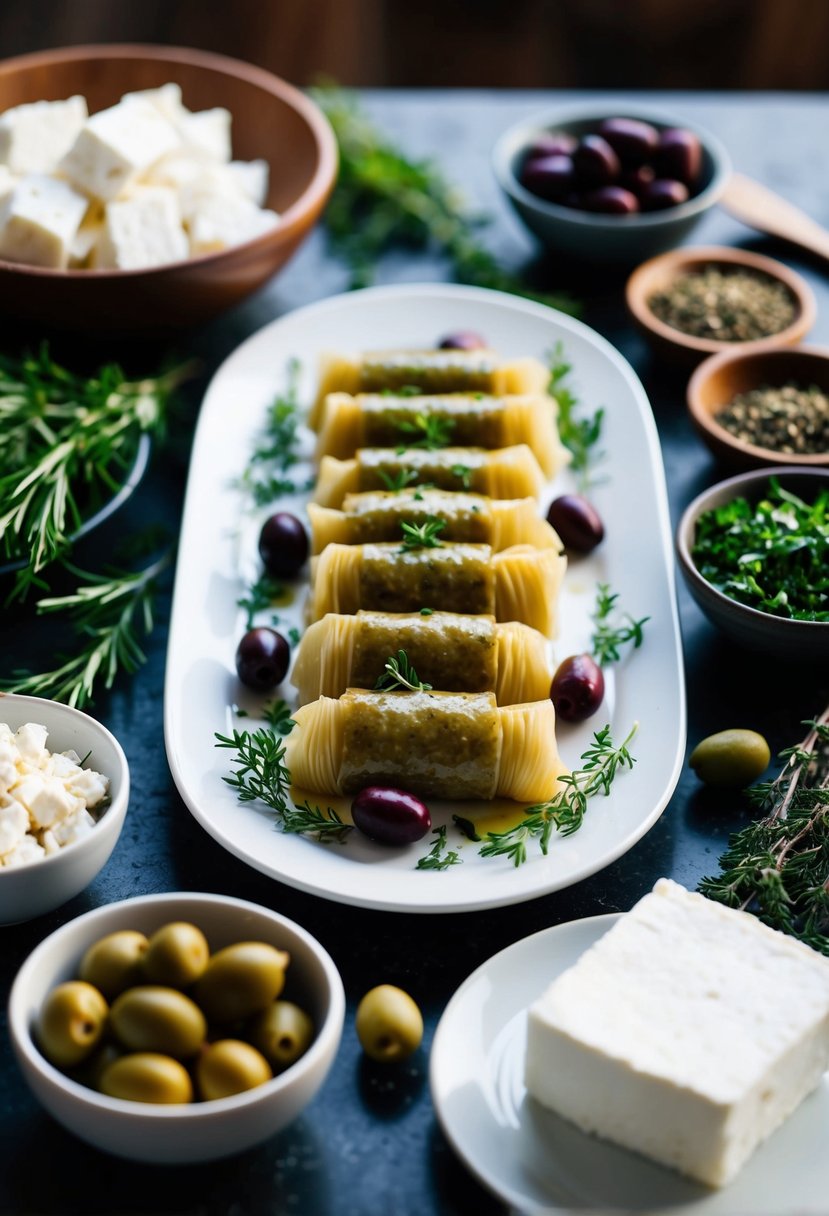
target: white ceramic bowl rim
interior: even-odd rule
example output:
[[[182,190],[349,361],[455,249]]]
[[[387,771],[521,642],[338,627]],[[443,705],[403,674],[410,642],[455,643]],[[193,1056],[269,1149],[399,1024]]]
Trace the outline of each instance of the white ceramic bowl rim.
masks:
[[[104,1113],[149,1119],[206,1121],[257,1103],[266,1095],[272,1095],[291,1085],[298,1071],[307,1069],[325,1054],[328,1036],[343,1022],[345,999],[341,978],[331,956],[309,932],[296,923],[266,907],[232,897],[215,894],[186,891],[138,896],[94,909],[68,922],[44,939],[29,956],[15,977],[9,996],[8,1016],[10,1032],[28,1063],[51,1083],[62,1088],[75,1097]],[[31,1028],[25,1018],[26,992],[31,972],[35,970],[41,954],[59,938],[74,932],[79,924],[102,919],[111,908],[172,904],[187,901],[205,904],[215,904],[260,915],[264,913],[301,939],[319,962],[325,978],[328,1008],[324,1022],[316,1028],[315,1038],[308,1050],[293,1064],[263,1085],[230,1097],[185,1105],[138,1103],[106,1096],[72,1079],[49,1062],[36,1047]]]
[[[724,189],[732,168],[729,154],[719,139],[697,124],[673,113],[644,107],[621,105],[611,110],[587,106],[541,111],[510,126],[497,140],[492,155],[494,171],[503,189],[526,205],[534,207],[543,213],[589,227],[612,225],[642,230],[693,217],[717,201]],[[711,180],[700,192],[677,206],[657,211],[627,215],[612,215],[583,211],[558,205],[530,192],[520,183],[511,166],[517,152],[534,137],[554,129],[566,132],[568,124],[586,122],[599,122],[608,117],[622,117],[646,121],[663,128],[682,127],[695,133],[712,161]]]
[[[777,477],[782,481],[790,477],[805,475],[823,481],[829,488],[829,470],[809,466],[783,465],[744,472],[717,483],[699,494],[688,506],[683,513],[676,531],[676,546],[685,572],[700,587],[736,612],[745,613],[747,617],[791,633],[796,631],[829,629],[829,622],[801,620],[775,616],[731,598],[703,577],[696,566],[690,551],[689,538],[699,515],[713,506],[709,501],[726,489],[735,491],[730,497],[735,497],[762,481],[767,481],[772,477]]]

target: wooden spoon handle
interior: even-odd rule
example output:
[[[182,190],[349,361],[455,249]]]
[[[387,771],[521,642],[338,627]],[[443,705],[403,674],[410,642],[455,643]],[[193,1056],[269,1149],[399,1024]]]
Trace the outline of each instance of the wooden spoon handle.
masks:
[[[801,210],[761,184],[743,175],[733,173],[720,200],[724,208],[744,223],[766,233],[785,239],[829,260],[829,232]]]

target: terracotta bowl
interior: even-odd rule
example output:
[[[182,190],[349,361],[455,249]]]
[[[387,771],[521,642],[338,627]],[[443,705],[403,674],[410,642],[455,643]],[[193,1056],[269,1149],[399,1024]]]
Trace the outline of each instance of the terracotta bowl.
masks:
[[[715,456],[731,466],[748,468],[769,465],[794,465],[810,467],[829,467],[829,452],[809,455],[787,454],[741,440],[716,421],[715,417],[736,395],[763,387],[779,387],[792,381],[805,388],[815,386],[829,395],[829,350],[814,348],[775,348],[759,351],[736,350],[724,352],[705,360],[692,374],[687,391],[688,408],[697,431]]]
[[[84,95],[91,113],[115,104],[125,92],[156,87],[172,80],[182,86],[184,105],[195,110],[221,106],[232,112],[233,157],[245,160],[264,158],[270,166],[270,187],[266,205],[281,214],[281,224],[262,236],[224,251],[149,269],[128,271],[52,270],[0,261],[0,315],[62,329],[123,333],[193,325],[213,316],[259,288],[284,265],[307,236],[321,212],[336,178],[337,146],[329,124],[317,106],[296,89],[263,69],[222,56],[193,50],[137,45],[77,46],[24,56],[0,64],[0,111],[22,103]]]
[[[710,621],[740,647],[783,659],[810,661],[819,665],[829,660],[829,622],[804,621],[781,618],[733,600],[704,579],[698,570],[691,555],[695,540],[697,520],[701,514],[741,496],[755,502],[764,494],[771,476],[777,477],[782,487],[810,502],[829,485],[829,472],[824,470],[778,466],[744,473],[714,485],[695,498],[682,515],[676,534],[676,546],[680,569],[693,599]]]
[[[678,249],[647,261],[633,272],[626,285],[626,300],[629,311],[640,330],[658,352],[675,361],[693,364],[710,355],[726,351],[757,351],[773,346],[791,346],[800,342],[812,327],[816,317],[816,303],[812,291],[801,277],[780,262],[742,249],[712,246]],[[681,275],[701,270],[711,265],[729,270],[753,270],[780,281],[790,290],[795,302],[795,318],[789,327],[767,338],[739,343],[694,337],[668,325],[655,316],[648,303],[651,297]]]

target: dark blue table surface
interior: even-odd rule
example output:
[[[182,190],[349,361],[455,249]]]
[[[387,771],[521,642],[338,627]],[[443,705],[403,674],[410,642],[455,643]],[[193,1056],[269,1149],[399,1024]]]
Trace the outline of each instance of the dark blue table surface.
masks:
[[[162,728],[162,702],[169,589],[164,593],[145,668],[98,701],[94,711],[119,737],[129,757],[133,786],[129,815],[116,852],[93,884],[70,904],[29,924],[0,929],[2,1005],[15,972],[32,948],[55,927],[88,909],[132,895],[180,889],[213,891],[254,900],[282,911],[314,933],[331,952],[343,975],[349,1003],[343,1042],[332,1072],[315,1101],[291,1127],[253,1153],[213,1164],[183,1168],[139,1166],[104,1156],[52,1122],[25,1089],[12,1057],[4,1024],[0,1032],[1,1213],[170,1213],[239,1216],[261,1212],[329,1216],[487,1216],[504,1210],[456,1159],[437,1123],[428,1092],[428,1048],[442,1010],[463,978],[495,952],[534,931],[573,918],[626,909],[664,874],[692,887],[712,869],[730,831],[743,820],[739,799],[702,790],[686,766],[667,809],[649,834],[618,862],[575,888],[511,908],[449,917],[387,914],[332,904],[271,881],[226,853],[192,819],[178,796],[166,764]],[[494,217],[486,238],[493,252],[540,287],[568,285],[585,303],[585,320],[611,340],[633,365],[645,384],[659,427],[674,523],[694,494],[723,475],[691,430],[683,403],[686,374],[655,361],[625,315],[622,275],[543,258],[507,207],[492,178],[488,155],[497,135],[513,121],[547,105],[588,100],[624,108],[619,95],[467,92],[381,92],[364,95],[369,112],[413,155],[435,157],[475,203]],[[713,130],[730,150],[736,168],[766,183],[829,225],[829,103],[815,95],[628,95],[623,101],[666,108]],[[799,721],[821,710],[829,694],[829,672],[736,650],[715,632],[679,587],[688,688],[689,746],[715,729],[746,724],[765,733],[774,751],[799,739]],[[222,359],[255,329],[292,309],[345,289],[345,271],[326,254],[323,233],[316,232],[282,276],[254,298],[195,334],[171,336],[165,350],[201,356],[205,374],[190,390],[167,449],[156,453],[150,473],[130,509],[132,522],[157,521],[178,530],[192,426],[205,383]],[[377,982],[399,983],[419,1000],[428,1026],[423,1048],[406,1067],[386,1072],[364,1061],[354,1035],[353,1010],[362,993]],[[829,343],[829,267],[753,233],[716,208],[693,233],[693,244],[738,244],[780,257],[803,274],[818,296],[819,316],[811,341]],[[44,633],[6,616],[0,645],[2,670],[42,654]],[[400,255],[385,262],[379,282],[443,280],[447,270],[439,259]],[[161,351],[150,344],[129,354],[140,370],[152,370]],[[77,349],[100,361],[108,353],[90,338]]]

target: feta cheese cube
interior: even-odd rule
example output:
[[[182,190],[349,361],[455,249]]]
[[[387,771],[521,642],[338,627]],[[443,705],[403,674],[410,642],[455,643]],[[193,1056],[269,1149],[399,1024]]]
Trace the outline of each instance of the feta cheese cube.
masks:
[[[18,181],[18,177],[9,170],[8,166],[4,164],[0,164],[0,203],[2,203],[12,192]]]
[[[4,760],[0,760],[0,795],[7,792],[16,783],[19,775],[15,765],[9,761]]]
[[[39,765],[47,754],[46,742],[48,735],[47,729],[43,724],[28,723],[21,726],[16,733],[15,740],[20,757],[28,764],[34,764]]]
[[[87,117],[86,100],[79,95],[60,101],[39,101],[10,108],[0,115],[0,160],[12,174],[50,173],[73,144]]]
[[[60,850],[60,846],[52,830],[46,829],[39,834],[39,842],[44,850],[44,853],[48,856]]]
[[[71,794],[77,798],[81,799],[87,808],[91,808],[99,804],[107,795],[109,784],[108,778],[90,769],[79,769],[67,780],[66,787]]]
[[[269,169],[268,162],[262,159],[257,159],[249,162],[239,161],[231,161],[227,167],[243,193],[259,207],[263,207],[267,198],[269,179]]]
[[[130,198],[110,202],[106,207],[104,229],[98,247],[97,266],[121,269],[134,269],[150,267],[185,259],[188,253],[188,243],[182,225],[176,192],[166,187],[137,187]]]
[[[530,1095],[580,1127],[715,1187],[730,1182],[761,1141],[774,1131],[818,1083],[829,1064],[829,961],[799,942],[765,926],[752,915],[727,908],[664,879],[530,1007],[525,1078]]]
[[[183,143],[188,147],[203,153],[216,161],[229,162],[231,158],[231,115],[227,109],[217,108],[191,113],[185,112],[175,124]]]
[[[154,106],[164,118],[174,124],[188,113],[182,102],[182,93],[179,85],[171,81],[157,88],[135,91],[124,94],[121,101],[128,102],[136,99],[147,102]]]
[[[52,268],[65,268],[68,262],[70,245],[80,225],[87,207],[87,200],[63,181],[43,175],[30,175],[21,180],[0,207],[0,257],[10,261]]]
[[[82,807],[55,825],[52,829],[54,839],[61,848],[80,840],[96,827],[96,820]]]
[[[280,219],[272,210],[261,210],[248,200],[227,194],[202,195],[195,204],[188,224],[190,240],[190,250],[193,255],[215,252],[254,238],[275,227]]]
[[[114,199],[138,179],[139,175],[161,157],[177,146],[180,141],[175,128],[151,102],[139,97],[124,101],[89,118],[70,149],[60,162],[60,169],[77,188],[94,198],[105,201]]]
[[[0,806],[0,857],[4,856],[17,847],[28,832],[29,826],[29,816],[25,808],[16,801],[10,799]]]
[[[14,849],[2,856],[2,863],[5,868],[15,868],[41,859],[46,856],[45,850],[32,835],[25,835]]]
[[[104,223],[102,215],[98,215],[93,212],[93,216],[88,216],[82,223],[70,244],[69,253],[69,266],[76,269],[90,264],[93,260],[93,253],[103,233]]]
[[[14,788],[12,792],[13,797],[27,809],[33,825],[35,829],[51,827],[84,806],[83,800],[69,792],[60,780],[54,777],[36,772],[24,777]]]

